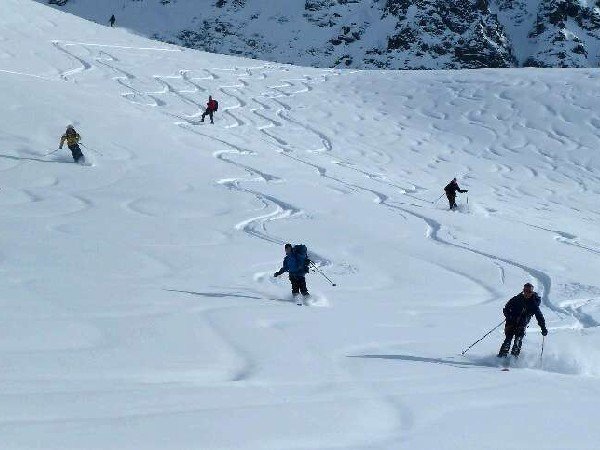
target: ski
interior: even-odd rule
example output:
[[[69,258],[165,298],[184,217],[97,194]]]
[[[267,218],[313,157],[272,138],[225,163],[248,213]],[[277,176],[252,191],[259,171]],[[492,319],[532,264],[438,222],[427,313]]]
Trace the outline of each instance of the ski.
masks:
[[[501,366],[501,371],[509,371],[510,369],[510,358],[507,354],[507,356],[504,356],[503,359]]]

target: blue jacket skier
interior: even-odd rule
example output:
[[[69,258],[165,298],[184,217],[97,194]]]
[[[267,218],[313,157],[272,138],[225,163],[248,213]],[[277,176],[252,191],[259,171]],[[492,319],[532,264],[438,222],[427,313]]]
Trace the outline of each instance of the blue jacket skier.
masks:
[[[509,300],[504,307],[503,312],[506,319],[505,330],[505,338],[497,357],[503,357],[507,356],[514,337],[514,343],[511,352],[512,355],[518,357],[521,349],[523,339],[525,335],[525,330],[529,322],[534,315],[540,327],[543,337],[548,334],[544,317],[540,309],[541,300],[538,294],[533,291],[533,284],[527,283],[523,286],[523,291]]]
[[[295,251],[291,244],[285,244],[285,255],[282,266],[280,270],[274,273],[274,277],[278,277],[285,272],[288,272],[290,281],[292,286],[292,294],[295,298],[300,292],[304,298],[308,297],[309,293],[307,289],[305,276],[308,271],[308,265],[310,261],[306,256]]]

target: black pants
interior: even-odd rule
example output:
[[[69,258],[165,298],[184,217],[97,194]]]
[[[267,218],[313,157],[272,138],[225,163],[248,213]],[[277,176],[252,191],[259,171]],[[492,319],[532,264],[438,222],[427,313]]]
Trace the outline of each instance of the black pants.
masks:
[[[75,162],[78,162],[82,157],[83,159],[83,154],[78,144],[74,144],[76,145],[71,145],[67,147],[72,151],[72,156]]]
[[[457,207],[456,202],[456,193],[448,193],[447,191],[446,195],[448,199],[450,209],[456,208]]]
[[[205,116],[208,115],[209,115],[211,123],[214,123],[213,118],[214,111],[212,110],[206,109],[202,115],[201,121],[204,122]]]
[[[305,276],[288,275],[292,286],[292,292],[293,296],[297,296],[300,292],[304,297],[309,295],[306,285],[306,281]]]
[[[505,339],[499,351],[498,356],[507,356],[510,349],[511,344],[514,337],[514,342],[512,347],[511,354],[514,356],[519,356],[521,349],[523,339],[525,335],[525,327],[507,324],[505,327]]]

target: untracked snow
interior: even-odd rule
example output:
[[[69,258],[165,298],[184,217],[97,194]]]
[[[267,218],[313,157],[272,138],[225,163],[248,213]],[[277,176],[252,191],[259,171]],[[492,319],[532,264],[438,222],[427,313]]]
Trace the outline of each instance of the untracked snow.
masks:
[[[600,70],[498,70],[435,72],[366,72],[307,69],[185,50],[93,24],[29,1],[4,0],[0,52],[0,206],[0,446],[4,449],[553,449],[597,449],[600,363],[599,202]],[[501,327],[462,357],[460,352],[503,319],[501,308],[529,280],[540,294],[549,332],[540,361],[542,338],[534,320],[529,326],[521,359],[506,373],[494,357],[503,338]],[[311,297],[307,306],[295,306],[286,277],[271,277],[280,266],[285,242],[306,243],[313,259],[338,286],[334,288],[316,272],[307,277]],[[90,167],[74,165],[66,148],[50,156],[69,122],[80,132]],[[442,189],[454,175],[468,194],[459,195],[459,211],[448,212]],[[214,125],[199,122],[209,93],[220,101]]]

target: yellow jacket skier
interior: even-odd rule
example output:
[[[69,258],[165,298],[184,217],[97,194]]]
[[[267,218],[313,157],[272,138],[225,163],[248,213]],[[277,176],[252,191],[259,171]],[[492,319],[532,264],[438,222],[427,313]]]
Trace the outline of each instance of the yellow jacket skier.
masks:
[[[62,135],[59,147],[61,150],[66,140],[68,148],[72,151],[72,156],[75,162],[78,162],[85,159],[83,154],[79,146],[79,142],[81,139],[80,135],[77,133],[72,125],[69,125],[66,130],[65,134]]]

